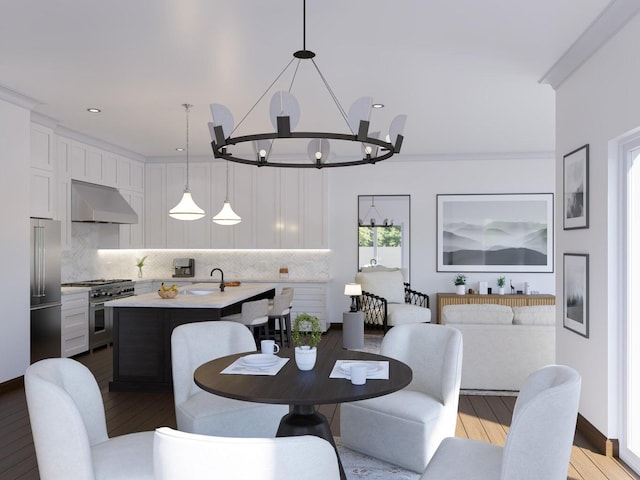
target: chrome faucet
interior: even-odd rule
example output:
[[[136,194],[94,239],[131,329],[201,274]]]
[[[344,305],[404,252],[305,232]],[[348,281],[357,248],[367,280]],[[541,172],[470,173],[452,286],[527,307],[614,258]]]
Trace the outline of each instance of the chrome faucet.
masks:
[[[210,275],[211,276],[213,276],[213,274],[215,271],[219,271],[221,274],[220,291],[223,292],[224,292],[225,286],[224,279],[224,275],[223,271],[219,268],[215,268],[211,270]]]

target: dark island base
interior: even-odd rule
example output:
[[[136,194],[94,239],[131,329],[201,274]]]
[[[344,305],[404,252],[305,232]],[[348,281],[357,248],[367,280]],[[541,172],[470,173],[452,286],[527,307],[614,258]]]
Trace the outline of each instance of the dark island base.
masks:
[[[182,308],[109,307],[106,314],[112,316],[113,328],[113,380],[109,384],[109,391],[172,392],[171,346],[171,333],[177,326],[188,323],[217,320],[223,316],[239,312],[244,301],[250,301],[266,298],[273,298],[275,290],[268,291],[222,309]]]

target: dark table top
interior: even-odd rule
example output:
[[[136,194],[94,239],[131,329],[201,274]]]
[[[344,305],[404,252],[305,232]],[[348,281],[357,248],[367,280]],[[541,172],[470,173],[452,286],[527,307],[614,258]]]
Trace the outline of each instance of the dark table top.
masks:
[[[412,372],[409,366],[397,360],[380,355],[337,348],[325,349],[319,346],[316,364],[311,371],[301,371],[296,367],[293,348],[281,349],[278,356],[291,358],[275,376],[219,374],[238,358],[253,352],[247,352],[223,357],[207,362],[196,369],[194,373],[195,383],[205,391],[230,398],[247,401],[274,404],[305,405],[327,404],[347,402],[380,396],[402,389],[412,381]],[[365,385],[354,385],[346,378],[328,378],[337,360],[366,360],[389,361],[389,379],[368,379]]]

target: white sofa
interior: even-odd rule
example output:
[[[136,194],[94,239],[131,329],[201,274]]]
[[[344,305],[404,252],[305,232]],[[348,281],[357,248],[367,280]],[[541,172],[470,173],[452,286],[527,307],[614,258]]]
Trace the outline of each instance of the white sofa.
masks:
[[[495,390],[518,391],[528,375],[544,366],[555,363],[555,306],[536,306],[514,307],[492,304],[465,304],[443,306],[441,322],[458,329],[463,334],[463,360],[461,390]]]

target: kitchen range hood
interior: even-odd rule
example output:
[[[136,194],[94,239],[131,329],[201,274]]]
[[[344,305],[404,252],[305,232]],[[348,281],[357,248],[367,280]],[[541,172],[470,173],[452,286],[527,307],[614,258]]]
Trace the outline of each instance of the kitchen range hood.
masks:
[[[138,224],[138,217],[136,213],[117,189],[90,183],[78,181],[72,181],[71,190],[71,221],[78,222],[111,223],[118,224]]]

